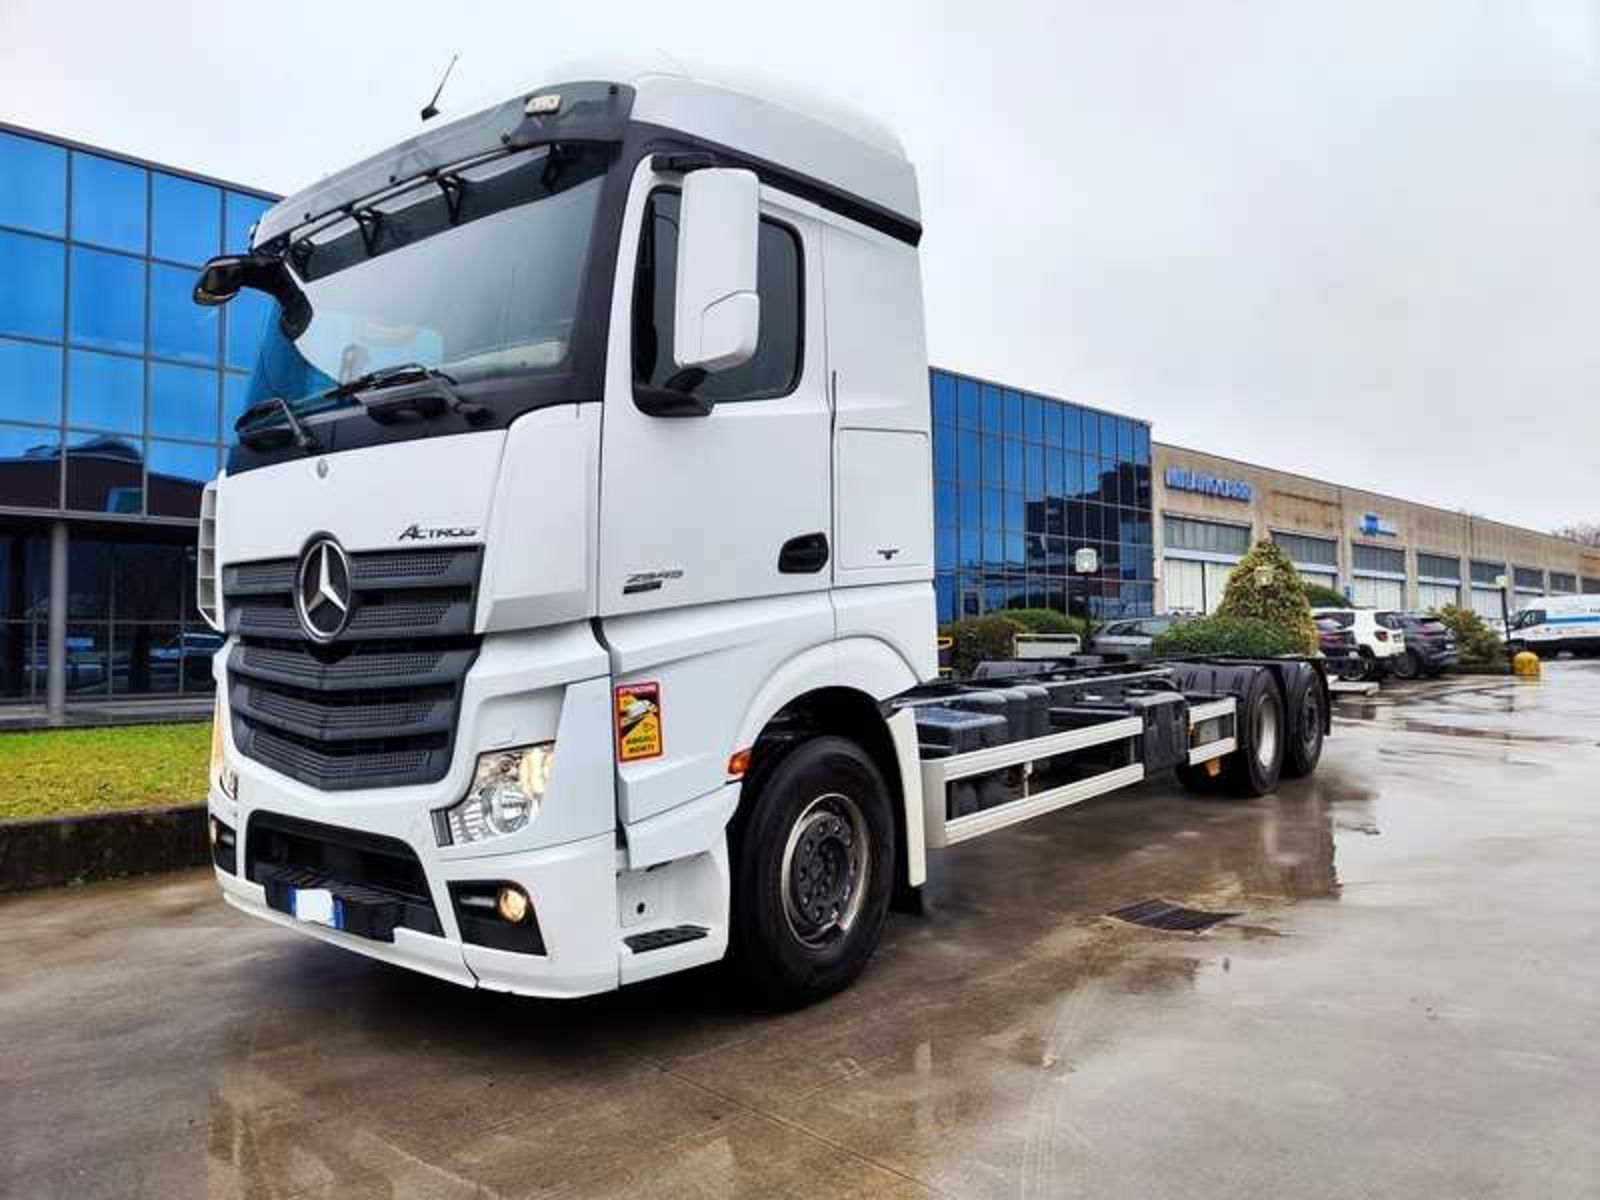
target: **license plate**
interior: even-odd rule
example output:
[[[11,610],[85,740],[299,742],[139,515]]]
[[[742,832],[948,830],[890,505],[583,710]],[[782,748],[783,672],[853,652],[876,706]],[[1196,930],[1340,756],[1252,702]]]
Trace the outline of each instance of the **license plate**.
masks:
[[[328,889],[292,889],[289,896],[291,912],[297,919],[338,929],[342,927],[340,904]]]

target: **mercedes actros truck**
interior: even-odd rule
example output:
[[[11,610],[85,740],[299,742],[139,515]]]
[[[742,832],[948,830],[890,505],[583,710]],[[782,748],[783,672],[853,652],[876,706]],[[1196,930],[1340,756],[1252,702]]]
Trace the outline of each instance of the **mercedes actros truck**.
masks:
[[[940,681],[936,668],[928,374],[922,317],[918,183],[898,139],[876,120],[824,100],[666,70],[557,82],[410,139],[288,197],[260,218],[248,253],[211,260],[194,286],[198,304],[253,303],[265,310],[263,344],[225,470],[202,494],[199,607],[227,641],[214,660],[219,685],[208,811],[217,879],[236,908],[351,950],[467,986],[571,998],[729,958],[756,991],[781,1004],[809,1001],[850,983],[878,946],[892,902],[916,908],[933,851],[1175,769],[1188,786],[1258,795],[1315,766],[1328,724],[1327,684],[1315,660],[1095,665],[1076,659],[985,666],[978,678]]]

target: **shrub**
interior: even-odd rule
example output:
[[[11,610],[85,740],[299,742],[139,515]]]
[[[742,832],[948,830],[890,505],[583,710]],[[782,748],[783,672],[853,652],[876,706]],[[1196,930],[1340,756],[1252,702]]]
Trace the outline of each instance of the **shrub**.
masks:
[[[1286,553],[1272,541],[1264,539],[1256,544],[1241,560],[1230,576],[1216,615],[1234,618],[1248,618],[1263,621],[1284,631],[1292,648],[1281,653],[1315,655],[1319,648],[1315,627],[1301,577]]]
[[[1434,616],[1455,634],[1461,664],[1474,666],[1493,665],[1504,660],[1504,646],[1498,633],[1484,622],[1476,612],[1458,605],[1447,605],[1435,611]]]
[[[1017,633],[1026,631],[1024,625],[1008,614],[991,613],[983,616],[961,620],[941,627],[939,633],[953,640],[950,662],[952,672],[959,677],[970,675],[980,661],[1010,660],[1014,655],[1014,638]]]
[[[1075,634],[1081,637],[1087,637],[1089,622],[1053,609],[1035,608],[1006,609],[1003,615],[1021,624],[1028,633]]]
[[[1324,585],[1302,580],[1302,588],[1305,593],[1309,606],[1313,608],[1350,608],[1351,602],[1339,591]]]
[[[1155,638],[1152,650],[1157,657],[1172,657],[1188,655],[1221,655],[1258,658],[1300,654],[1305,652],[1303,641],[1294,630],[1278,623],[1256,617],[1229,616],[1219,612],[1211,616],[1179,621]]]

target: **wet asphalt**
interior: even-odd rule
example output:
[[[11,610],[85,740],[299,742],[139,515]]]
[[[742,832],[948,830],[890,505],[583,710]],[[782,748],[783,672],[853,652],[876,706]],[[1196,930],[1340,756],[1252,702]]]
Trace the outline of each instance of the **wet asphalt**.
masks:
[[[0,1196],[13,1197],[431,1198],[577,1196],[1330,1197],[1594,1197],[1600,1189],[1600,663],[1549,663],[1541,683],[1468,677],[1385,689],[1376,699],[1341,703],[1321,770],[1261,801],[1194,800],[1159,780],[935,856],[927,917],[896,916],[872,969],[850,992],[806,1011],[776,1016],[745,1009],[714,970],[565,1005],[479,994],[413,976],[244,918],[223,905],[207,871],[0,900]],[[1243,914],[1200,935],[1145,931],[1101,914],[1151,897]]]

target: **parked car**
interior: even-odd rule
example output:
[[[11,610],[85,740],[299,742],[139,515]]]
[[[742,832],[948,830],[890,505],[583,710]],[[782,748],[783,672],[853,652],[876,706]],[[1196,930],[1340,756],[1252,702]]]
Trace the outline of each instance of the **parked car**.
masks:
[[[1513,649],[1529,649],[1542,657],[1553,656],[1561,652],[1590,653],[1600,650],[1600,595],[1587,594],[1541,598],[1523,607],[1511,618],[1510,641]]]
[[[1178,613],[1113,621],[1091,635],[1086,648],[1088,653],[1100,655],[1115,655],[1133,661],[1149,659],[1152,655],[1152,647],[1155,637],[1169,629],[1173,624],[1189,618]]]
[[[1397,613],[1390,611],[1353,608],[1313,608],[1313,618],[1329,618],[1354,634],[1363,668],[1360,678],[1377,679],[1391,674],[1397,659],[1405,655],[1405,635]]]
[[[1393,660],[1393,674],[1399,678],[1437,677],[1446,667],[1453,666],[1460,659],[1455,634],[1434,616],[1414,613],[1389,614],[1397,619],[1404,635],[1404,653]]]
[[[1366,672],[1366,665],[1359,652],[1356,636],[1353,631],[1335,618],[1324,616],[1315,619],[1320,650],[1327,662],[1329,668],[1339,679],[1346,680],[1361,679]]]

